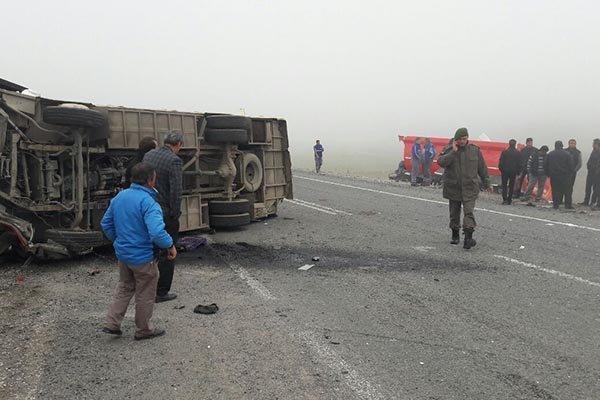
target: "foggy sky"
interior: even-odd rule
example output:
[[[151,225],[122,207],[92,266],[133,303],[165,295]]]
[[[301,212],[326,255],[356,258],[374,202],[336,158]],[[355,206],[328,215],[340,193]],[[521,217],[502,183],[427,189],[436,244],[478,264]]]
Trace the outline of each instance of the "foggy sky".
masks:
[[[401,154],[397,134],[448,136],[461,126],[469,127],[472,137],[484,133],[494,139],[535,137],[537,146],[576,136],[585,151],[600,134],[598,119],[600,112],[600,5],[593,1],[326,1],[207,1],[2,2],[0,31],[3,37],[0,76],[29,87],[47,97],[116,105],[199,111],[226,112],[287,118],[294,166],[310,167],[314,140],[319,137],[326,149],[324,169],[363,172],[385,171],[396,166]]]

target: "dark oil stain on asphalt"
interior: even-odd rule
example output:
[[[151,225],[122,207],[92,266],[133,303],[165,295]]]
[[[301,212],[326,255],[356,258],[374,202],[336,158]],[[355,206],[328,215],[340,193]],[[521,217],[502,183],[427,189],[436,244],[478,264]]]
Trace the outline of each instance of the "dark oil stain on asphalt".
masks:
[[[351,268],[357,268],[366,272],[386,270],[393,271],[420,271],[438,273],[476,272],[497,272],[495,267],[461,261],[453,261],[443,260],[435,256],[426,254],[417,254],[400,250],[396,256],[382,256],[377,254],[357,251],[349,252],[326,248],[298,247],[280,247],[259,246],[243,242],[238,242],[229,244],[215,243],[190,253],[180,253],[179,261],[185,263],[207,262],[217,265],[243,264],[245,266],[264,268],[283,268],[288,269],[292,266],[301,266],[305,264],[316,264],[312,257],[319,257],[318,265],[320,270]]]

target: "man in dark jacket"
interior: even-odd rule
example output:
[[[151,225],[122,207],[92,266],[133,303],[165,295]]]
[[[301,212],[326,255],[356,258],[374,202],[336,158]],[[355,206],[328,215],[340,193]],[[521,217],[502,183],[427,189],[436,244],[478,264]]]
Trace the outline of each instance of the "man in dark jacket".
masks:
[[[521,155],[516,148],[516,140],[512,138],[509,142],[509,147],[501,153],[499,164],[499,168],[502,178],[502,192],[503,204],[511,205],[512,201],[514,187],[517,174],[521,172]]]
[[[144,157],[144,161],[156,168],[157,176],[158,202],[163,210],[164,221],[167,231],[177,244],[179,233],[179,218],[181,214],[182,184],[182,160],[177,155],[183,145],[183,134],[176,132],[168,132],[164,140],[164,147],[149,151]],[[172,300],[178,296],[174,293],[169,293],[173,278],[175,263],[163,255],[160,256],[158,266],[160,273],[157,290],[156,302],[160,302]]]
[[[515,197],[521,197],[522,193],[522,188],[524,180],[527,175],[527,163],[532,154],[538,150],[533,146],[533,138],[526,138],[526,146],[520,150],[520,162],[520,170],[518,176],[517,186],[515,188]]]
[[[582,167],[582,160],[581,151],[576,148],[577,143],[575,139],[570,139],[568,143],[568,147],[566,150],[572,157],[575,168],[574,172],[572,174],[570,183],[568,187],[568,192],[565,197],[569,196],[569,198],[572,198],[572,195],[577,173]]]
[[[594,205],[597,201],[598,194],[594,187],[600,173],[600,139],[594,139],[593,144],[593,148],[586,165],[587,167],[587,172],[584,201],[579,205],[586,205],[584,206]],[[594,189],[593,196],[592,195],[592,189]]]
[[[124,188],[129,188],[131,184],[131,171],[132,167],[141,162],[142,162],[144,157],[147,152],[154,149],[158,147],[158,143],[156,139],[150,136],[146,136],[141,139],[138,145],[138,149],[135,155],[129,162],[126,168]]]
[[[534,206],[533,201],[533,190],[537,184],[537,189],[535,201],[539,201],[542,197],[547,178],[545,170],[545,162],[549,148],[544,144],[540,149],[531,156],[528,162],[527,171],[528,169],[528,187],[525,196],[528,201],[528,206]]]
[[[551,151],[546,157],[545,166],[546,175],[550,177],[552,190],[553,202],[553,208],[558,209],[560,204],[564,201],[566,209],[573,209],[572,203],[572,199],[569,192],[569,188],[575,168],[575,163],[572,156],[563,148],[563,144],[560,140],[555,142],[555,150]]]
[[[464,242],[464,248],[469,249],[477,244],[473,236],[476,223],[473,215],[476,200],[480,190],[480,183],[479,178],[482,180],[484,187],[488,188],[490,183],[486,164],[479,148],[468,142],[468,129],[461,128],[456,131],[452,146],[445,149],[438,159],[438,165],[444,169],[444,178],[443,197],[449,200],[450,222],[450,227],[452,231],[452,244],[459,244],[459,239],[461,206],[464,214],[463,222]]]

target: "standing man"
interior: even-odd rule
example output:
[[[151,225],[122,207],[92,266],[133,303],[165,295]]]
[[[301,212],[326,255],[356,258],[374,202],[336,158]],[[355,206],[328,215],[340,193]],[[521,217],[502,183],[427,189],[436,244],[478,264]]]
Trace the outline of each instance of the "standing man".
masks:
[[[521,160],[520,169],[516,187],[515,190],[515,197],[521,197],[522,193],[522,188],[524,179],[527,175],[527,163],[532,154],[538,150],[533,146],[533,138],[526,138],[526,146],[520,150]]]
[[[581,151],[576,148],[577,143],[575,139],[570,139],[568,143],[568,147],[566,151],[569,153],[573,160],[573,164],[575,165],[575,169],[571,177],[571,180],[567,189],[568,189],[564,197],[569,197],[571,200],[577,173],[582,166],[582,160]]]
[[[315,163],[315,169],[317,174],[320,173],[321,165],[322,167],[324,147],[320,144],[320,140],[316,140],[316,144],[313,147]]]
[[[531,156],[528,162],[528,187],[525,195],[528,200],[527,206],[534,206],[533,201],[533,189],[537,186],[537,190],[535,200],[537,203],[541,199],[544,189],[547,176],[544,168],[547,155],[549,148],[544,144],[540,149]]]
[[[490,182],[486,164],[479,148],[468,142],[468,130],[460,127],[455,133],[452,147],[445,149],[438,159],[438,164],[444,169],[444,180],[443,197],[449,200],[450,222],[450,227],[452,231],[452,237],[451,244],[458,244],[460,240],[460,223],[461,205],[464,215],[463,221],[464,243],[464,248],[469,249],[477,244],[473,236],[476,223],[473,215],[476,200],[480,191],[479,176],[485,188],[489,188]]]
[[[516,176],[521,172],[521,155],[516,148],[516,140],[512,138],[509,142],[509,147],[501,153],[499,164],[499,169],[501,173],[502,181],[502,190],[503,204],[510,205],[512,201],[513,194]]]
[[[113,300],[108,310],[105,325],[102,331],[109,334],[122,335],[121,324],[131,299],[135,293],[135,322],[136,326],[135,341],[164,335],[164,330],[151,328],[149,321],[153,313],[158,275],[158,269],[154,258],[153,245],[163,249],[168,249],[168,259],[173,260],[177,254],[173,240],[166,231],[161,208],[155,200],[156,173],[153,167],[146,163],[139,163],[132,168],[132,186],[121,192],[112,200],[101,222],[102,230],[113,243],[119,267],[119,282],[115,291]]]
[[[575,168],[575,164],[572,156],[567,151],[563,149],[563,144],[560,140],[555,142],[555,149],[548,154],[545,161],[545,167],[546,175],[550,177],[552,190],[553,204],[553,209],[558,209],[564,198],[565,209],[573,209],[571,197],[569,195],[569,188]]]
[[[587,167],[587,174],[586,181],[585,194],[584,201],[579,204],[587,206],[595,204],[597,199],[598,194],[594,189],[594,194],[592,198],[592,190],[599,174],[600,170],[600,139],[594,139],[592,151],[589,157],[586,165]]]
[[[431,142],[430,138],[425,138],[424,154],[423,161],[423,174],[424,178],[423,185],[429,186],[432,180],[431,175],[431,167],[436,153],[434,145]]]
[[[167,132],[163,147],[149,151],[144,157],[144,162],[148,163],[156,169],[157,175],[158,202],[162,208],[166,229],[176,245],[179,235],[179,218],[181,214],[182,182],[182,160],[177,155],[183,145],[183,134],[176,132]],[[178,296],[174,293],[170,293],[175,265],[175,261],[162,254],[159,258],[158,268],[160,273],[156,296],[156,303],[172,300]]]
[[[125,176],[125,183],[122,187],[126,188],[130,187],[131,183],[131,171],[132,167],[139,163],[143,161],[143,158],[148,151],[158,148],[158,143],[155,138],[150,136],[146,136],[141,139],[138,145],[138,149],[136,152],[136,154],[131,161],[127,164]]]
[[[594,139],[593,144],[593,149],[587,162],[587,167],[588,171],[586,181],[585,199],[582,205],[588,205],[594,207],[600,198],[599,194],[600,186],[600,139]]]
[[[421,138],[417,137],[412,147],[411,152],[411,163],[412,167],[411,172],[411,186],[417,186],[418,182],[417,182],[420,172],[420,168],[423,163],[424,156],[423,151],[421,144]]]

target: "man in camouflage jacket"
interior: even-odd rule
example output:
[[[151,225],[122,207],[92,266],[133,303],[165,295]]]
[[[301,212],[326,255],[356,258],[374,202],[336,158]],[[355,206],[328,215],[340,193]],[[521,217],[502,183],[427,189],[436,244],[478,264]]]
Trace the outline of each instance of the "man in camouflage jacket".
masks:
[[[452,145],[447,148],[438,159],[438,165],[444,169],[444,178],[443,197],[449,200],[450,220],[450,227],[452,231],[452,244],[459,244],[460,221],[461,207],[464,214],[463,222],[464,242],[464,248],[469,249],[476,244],[473,234],[476,224],[473,214],[476,200],[480,191],[480,180],[487,189],[490,182],[485,161],[478,146],[468,142],[468,129],[461,128],[456,131]]]

